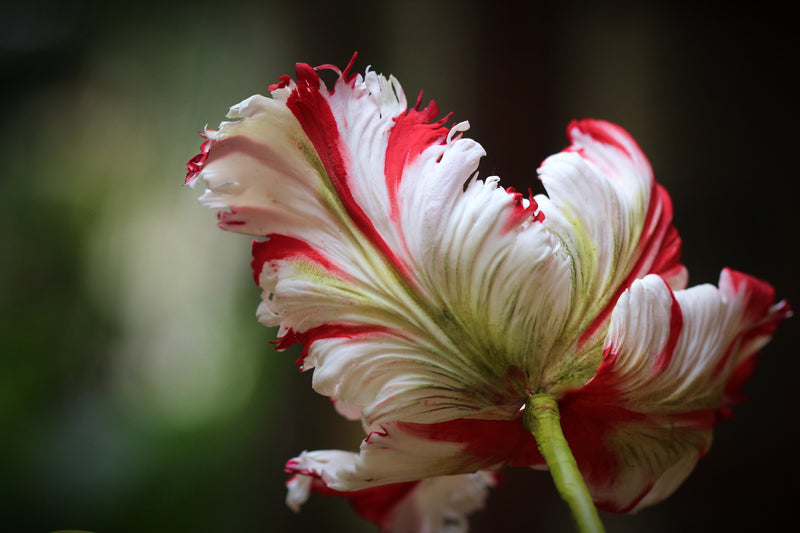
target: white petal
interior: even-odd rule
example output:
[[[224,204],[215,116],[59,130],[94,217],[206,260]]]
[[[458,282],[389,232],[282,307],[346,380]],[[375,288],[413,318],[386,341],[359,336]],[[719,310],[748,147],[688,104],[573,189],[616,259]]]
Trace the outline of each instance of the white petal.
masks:
[[[506,465],[535,465],[543,462],[534,438],[524,427],[520,419],[510,421],[461,419],[435,424],[397,423],[385,424],[372,431],[362,443],[358,454],[329,450],[306,452],[287,463],[287,471],[297,474],[310,475],[322,480],[329,489],[340,491],[355,491],[380,486],[430,478],[475,472],[479,470],[495,470]]]
[[[209,187],[201,201],[220,209],[221,227],[267,237],[254,244],[254,274],[265,295],[257,316],[266,325],[279,326],[285,348],[289,339],[301,340],[307,352],[305,368],[316,368],[315,388],[363,409],[372,423],[390,416],[397,420],[432,422],[468,415],[513,417],[531,389],[537,389],[541,368],[565,321],[570,289],[569,259],[543,225],[535,204],[499,187],[497,178],[472,179],[484,150],[475,142],[461,137],[466,122],[447,129],[434,104],[408,109],[399,83],[369,71],[364,78],[342,73],[330,92],[310,66],[299,65],[297,83],[284,79],[273,90],[273,99],[256,96],[233,108],[230,115],[240,120],[226,123],[214,134],[200,175]],[[365,387],[358,384],[366,371],[371,379]],[[338,349],[344,342],[354,349]]]
[[[401,431],[382,434],[373,433],[362,445],[362,453],[358,454],[334,450],[305,452],[287,463],[287,470],[297,474],[312,475],[322,480],[328,488],[339,491],[352,491],[389,484],[418,480],[439,475],[448,475],[461,471],[477,471],[481,463],[476,460],[459,457],[464,448],[460,443],[436,442],[419,438]]]
[[[607,510],[626,512],[660,501],[676,489],[711,445],[712,428],[724,407],[732,401],[755,353],[768,340],[778,323],[788,316],[788,307],[782,302],[773,306],[774,292],[767,283],[726,269],[721,276],[719,290],[709,284],[673,293],[664,280],[653,274],[634,282],[619,300],[614,310],[604,351],[605,358],[595,377],[582,388],[568,393],[561,398],[562,425],[596,503]]]
[[[766,283],[733,271],[724,270],[720,279],[720,288],[704,285],[673,293],[659,277],[651,276],[634,283],[628,294],[621,298],[615,310],[606,347],[607,359],[594,381],[603,383],[618,390],[620,404],[644,413],[678,413],[707,409],[718,410],[723,404],[729,379],[734,371],[756,353],[770,337],[775,325],[789,315],[785,303],[773,306],[774,292]]]
[[[350,334],[346,337],[335,337],[338,333],[329,333],[330,337],[314,341],[303,363],[303,369],[315,368],[312,385],[319,392],[345,401],[353,406],[361,406],[364,419],[369,426],[391,420],[411,420],[424,423],[431,423],[451,419],[454,415],[509,418],[516,414],[518,406],[512,394],[485,387],[465,388],[465,382],[480,382],[481,376],[475,369],[459,364],[446,356],[436,357],[438,347],[428,345],[425,338],[413,338],[389,332],[376,331],[369,334]]]
[[[632,138],[621,128],[602,121],[585,120],[572,123],[568,129],[571,145],[568,149],[545,160],[539,172],[549,197],[536,197],[545,215],[544,225],[558,237],[570,256],[574,284],[572,295],[570,320],[562,334],[565,345],[555,352],[545,377],[545,386],[560,389],[582,385],[591,375],[576,370],[582,368],[596,369],[600,361],[602,344],[612,309],[619,297],[632,281],[651,272],[660,274],[677,288],[682,288],[686,281],[685,268],[679,263],[680,241],[672,224],[672,207],[668,195],[655,182],[648,162]]]
[[[408,497],[400,502],[392,514],[386,530],[395,533],[465,533],[469,530],[468,515],[483,508],[490,488],[497,485],[496,473],[481,471],[471,474],[437,477],[423,480]]]
[[[287,489],[286,504],[293,512],[299,512],[302,505],[307,501],[310,496],[313,478],[311,476],[301,475],[294,475],[287,483]]]
[[[383,533],[465,533],[468,529],[468,515],[483,508],[490,488],[497,485],[498,479],[496,472],[481,471],[469,474],[435,477],[416,482],[385,485],[361,490],[341,492],[327,486],[313,469],[309,468],[305,474],[296,474],[287,483],[287,503],[295,512],[306,501],[312,491],[319,491],[340,496],[347,499],[361,515],[377,524]],[[308,459],[302,456],[295,461]]]

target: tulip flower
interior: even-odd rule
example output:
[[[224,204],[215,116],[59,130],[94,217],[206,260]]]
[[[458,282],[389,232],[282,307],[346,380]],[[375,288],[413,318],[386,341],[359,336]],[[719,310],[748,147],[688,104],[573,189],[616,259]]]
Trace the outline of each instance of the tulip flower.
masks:
[[[634,139],[620,127],[598,120],[576,120],[568,126],[569,147],[545,160],[537,172],[547,195],[524,194],[501,186],[497,177],[479,178],[477,170],[483,147],[463,135],[469,124],[448,125],[433,102],[409,108],[398,80],[374,73],[355,74],[347,67],[297,65],[296,79],[285,76],[269,88],[271,97],[256,95],[233,107],[218,131],[206,130],[201,153],[188,163],[187,184],[205,183],[200,202],[217,210],[221,229],[257,236],[252,247],[254,281],[264,290],[257,316],[265,326],[278,326],[278,350],[300,344],[302,371],[313,370],[313,389],[331,398],[338,413],[362,422],[365,434],[359,451],[306,451],[288,462],[288,505],[297,510],[313,491],[348,498],[359,513],[387,531],[464,531],[468,514],[481,507],[501,468],[509,466],[548,468],[582,531],[601,531],[597,510],[628,512],[656,503],[673,493],[711,446],[713,427],[741,397],[739,388],[751,372],[757,354],[790,311],[767,282],[724,268],[717,285],[688,287],[670,199]],[[332,70],[338,77],[329,89],[317,74],[320,69]]]

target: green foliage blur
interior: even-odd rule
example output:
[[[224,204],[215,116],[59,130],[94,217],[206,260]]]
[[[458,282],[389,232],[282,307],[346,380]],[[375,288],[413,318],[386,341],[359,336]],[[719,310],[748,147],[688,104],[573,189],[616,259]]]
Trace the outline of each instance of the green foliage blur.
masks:
[[[253,313],[260,297],[249,270],[249,239],[216,230],[213,213],[196,203],[199,192],[182,187],[185,161],[198,151],[203,125],[221,120],[229,106],[264,87],[293,64],[288,25],[259,4],[240,5],[262,15],[255,20],[244,13],[201,5],[150,6],[106,7],[89,3],[19,2],[14,19],[4,19],[3,58],[6,75],[17,75],[5,98],[6,140],[0,148],[3,171],[0,192],[8,200],[0,217],[3,367],[0,377],[0,411],[4,436],[0,440],[0,531],[35,532],[74,528],[103,532],[178,531],[282,531],[306,527],[314,516],[296,518],[284,505],[284,461],[315,442],[294,442],[298,435],[314,432],[343,435],[339,446],[357,447],[360,428],[345,424],[334,430],[308,412],[333,410],[310,390],[309,379],[292,366],[297,353],[276,354],[269,344],[275,333],[259,326]],[[361,523],[344,505],[334,512],[342,531],[356,531]]]
[[[213,213],[196,203],[199,192],[182,187],[185,162],[198,151],[203,126],[216,127],[229,106],[265,88],[300,62],[345,64],[359,50],[356,70],[373,69],[398,76],[412,102],[421,87],[458,121],[471,119],[471,135],[488,149],[481,175],[499,173],[507,185],[536,188],[535,169],[544,157],[564,146],[563,128],[572,117],[593,116],[622,124],[640,141],[673,198],[692,283],[713,281],[724,264],[772,281],[781,296],[800,306],[794,252],[798,226],[792,198],[796,188],[796,87],[783,70],[793,64],[781,23],[765,15],[711,9],[682,12],[655,4],[594,6],[538,1],[517,12],[493,2],[234,2],[115,3],[11,0],[0,20],[0,59],[4,124],[0,156],[0,335],[2,358],[0,389],[0,531],[31,533],[75,528],[100,533],[374,531],[340,500],[313,496],[299,516],[285,508],[283,463],[305,449],[336,448],[356,450],[362,437],[360,425],[337,418],[328,400],[311,391],[310,376],[295,369],[296,352],[276,353],[270,343],[276,333],[257,324],[254,314],[260,297],[249,272],[249,238],[217,231]],[[603,516],[612,531],[733,531],[787,518],[798,489],[785,473],[797,469],[795,426],[787,423],[799,402],[791,392],[798,369],[795,326],[780,329],[749,389],[754,400],[717,433],[719,443],[672,499],[635,517]],[[475,531],[562,530],[572,526],[545,474],[513,471],[473,521]]]

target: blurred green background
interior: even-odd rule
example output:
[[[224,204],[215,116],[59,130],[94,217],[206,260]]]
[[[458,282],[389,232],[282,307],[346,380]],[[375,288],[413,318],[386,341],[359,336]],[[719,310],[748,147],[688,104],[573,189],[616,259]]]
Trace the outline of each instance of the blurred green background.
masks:
[[[196,203],[198,192],[183,188],[184,164],[199,148],[198,129],[217,126],[228,107],[293,71],[295,62],[345,64],[355,50],[361,52],[355,69],[396,74],[411,100],[421,88],[457,121],[470,119],[472,136],[488,150],[481,174],[499,174],[507,185],[538,190],[534,172],[543,158],[565,146],[564,128],[571,118],[588,116],[615,121],[629,130],[649,155],[657,176],[672,194],[691,283],[714,282],[725,265],[768,279],[793,304],[800,306],[797,276],[797,45],[786,13],[724,4],[676,8],[667,3],[531,2],[524,10],[499,1],[361,2],[128,2],[3,0],[0,18],[0,68],[4,126],[0,148],[0,334],[2,357],[0,383],[0,531],[31,533],[73,528],[105,533],[374,531],[339,500],[314,496],[298,516],[284,507],[284,462],[304,449],[358,449],[360,426],[340,419],[293,364],[296,353],[276,353],[269,343],[275,333],[258,325],[254,313],[260,296],[249,273],[249,238],[217,231],[213,214]],[[797,318],[781,326],[747,389],[753,400],[738,409],[738,416],[718,429],[713,449],[673,498],[633,517],[603,515],[609,531],[764,531],[794,519],[798,488]],[[492,493],[487,510],[473,516],[473,531],[570,531],[570,520],[545,473],[509,469],[504,485]]]

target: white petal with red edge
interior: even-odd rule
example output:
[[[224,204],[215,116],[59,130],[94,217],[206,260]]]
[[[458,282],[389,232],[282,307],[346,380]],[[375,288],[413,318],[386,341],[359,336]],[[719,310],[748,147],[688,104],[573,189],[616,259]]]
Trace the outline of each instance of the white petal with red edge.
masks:
[[[621,298],[614,313],[605,349],[610,355],[598,373],[596,381],[613,380],[619,404],[644,413],[677,413],[721,408],[731,374],[754,355],[769,340],[776,325],[788,316],[788,306],[783,302],[773,305],[774,291],[769,285],[749,276],[726,269],[721,275],[719,288],[703,285],[673,293],[659,277],[653,275],[635,282],[628,293]]]
[[[369,434],[362,443],[359,454],[328,450],[305,452],[287,463],[287,471],[296,474],[310,475],[322,480],[329,489],[340,491],[356,491],[378,486],[419,480],[437,476],[470,473],[480,470],[494,470],[507,465],[538,465],[544,462],[534,439],[518,418],[510,421],[461,419],[435,424],[400,423],[383,424]]]
[[[241,120],[225,123],[213,137],[200,175],[209,187],[202,201],[226,211],[220,213],[221,227],[267,237],[254,245],[254,273],[265,294],[257,315],[264,324],[280,327],[280,334],[301,340],[310,330],[305,368],[316,367],[315,387],[322,392],[363,408],[372,422],[394,414],[394,419],[431,422],[472,414],[513,416],[538,381],[543,358],[555,341],[566,318],[570,281],[568,257],[542,223],[535,202],[498,186],[498,179],[476,180],[474,174],[483,151],[476,142],[460,137],[467,124],[445,127],[434,104],[408,110],[399,84],[369,71],[364,78],[342,73],[329,92],[311,67],[299,65],[297,83],[285,79],[273,89],[273,99],[256,96],[233,108],[231,116]],[[353,350],[335,349],[343,337],[331,336],[326,344],[322,331],[357,328],[359,343]],[[373,386],[358,387],[358,368],[366,368],[374,361]],[[380,343],[397,357],[393,376]]]
[[[377,524],[383,533],[460,533],[468,531],[468,515],[483,508],[490,489],[499,483],[499,475],[495,472],[481,471],[469,474],[435,477],[416,482],[387,485],[357,491],[341,492],[331,489],[313,474],[296,474],[287,481],[287,505],[297,513],[313,491],[336,495],[348,499],[358,513]]]
[[[712,428],[725,404],[733,399],[732,376],[748,364],[758,349],[769,339],[777,324],[788,316],[788,308],[783,302],[773,305],[774,291],[765,282],[726,269],[721,275],[719,290],[709,284],[673,292],[660,276],[651,275],[634,282],[615,307],[605,348],[605,358],[595,377],[582,389],[568,393],[561,401],[565,432],[595,501],[605,509],[622,512],[638,509],[664,499],[676,489],[711,445]]]
[[[663,275],[677,289],[686,285],[686,270],[680,263],[680,240],[672,224],[672,207],[669,197],[655,181],[649,163],[633,139],[620,127],[601,121],[584,120],[573,122],[567,130],[572,144],[564,151],[546,159],[538,173],[549,195],[535,197],[545,215],[544,225],[557,237],[568,253],[573,274],[573,287],[569,322],[562,334],[564,345],[554,353],[544,379],[546,387],[555,391],[586,383],[600,363],[602,344],[612,309],[620,295],[633,281],[651,272]]]
[[[383,434],[373,433],[362,445],[362,452],[358,454],[336,450],[324,450],[305,452],[288,462],[286,466],[287,471],[294,474],[308,475],[320,479],[328,488],[339,491],[352,491],[389,484],[418,480],[441,475],[449,475],[461,472],[474,472],[484,463],[480,460],[460,456],[464,445],[451,442],[437,442],[423,439],[399,430],[392,430]]]

